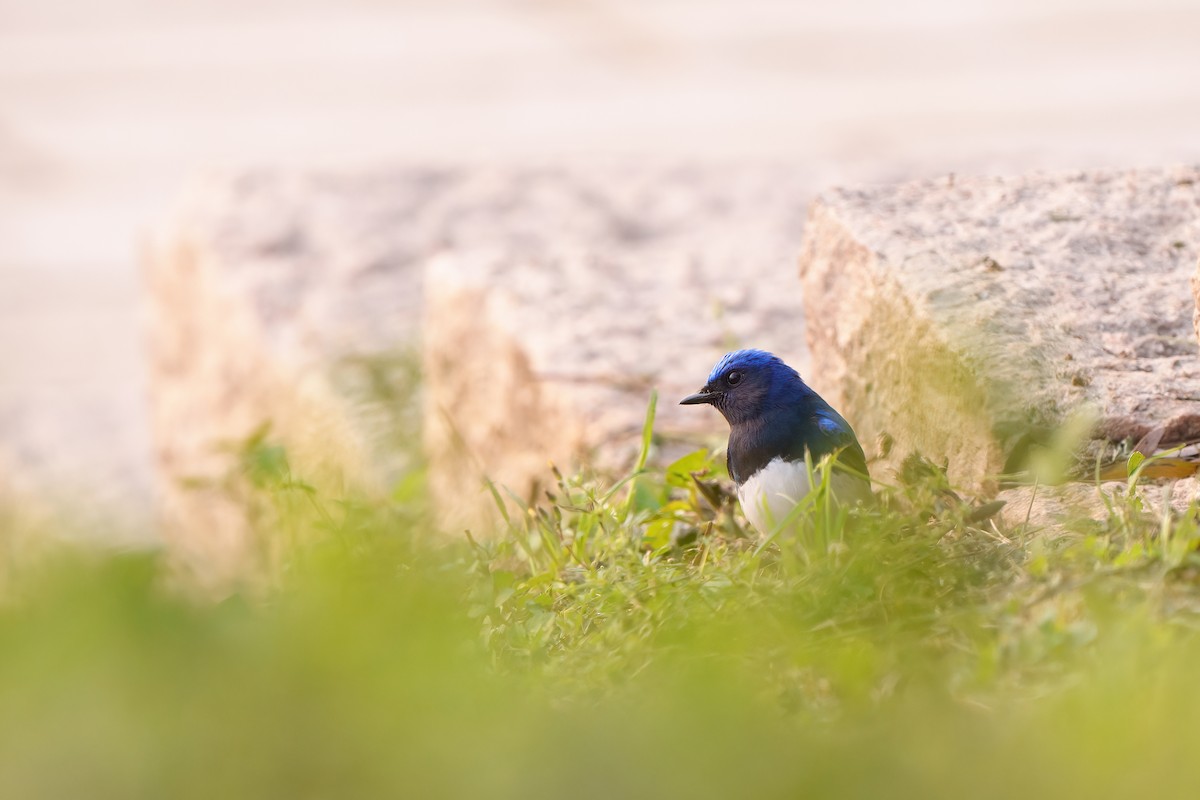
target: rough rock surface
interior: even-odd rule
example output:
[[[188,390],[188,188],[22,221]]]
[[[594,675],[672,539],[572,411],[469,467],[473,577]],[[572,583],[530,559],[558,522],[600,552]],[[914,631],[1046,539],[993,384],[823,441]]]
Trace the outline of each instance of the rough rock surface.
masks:
[[[1059,423],[1072,410],[1089,403],[1099,415],[1096,436],[1114,440],[1136,439],[1153,427],[1169,423],[1183,438],[1200,434],[1200,360],[1191,321],[1194,305],[1187,286],[1200,249],[1200,169],[1173,169],[999,178],[946,178],[888,186],[827,191],[810,209],[801,264],[812,372],[830,390],[828,399],[852,420],[864,441],[889,433],[895,459],[916,448],[935,461],[948,460],[952,481],[975,486],[999,472],[1022,435]]]
[[[1111,512],[1162,519],[1167,502],[1173,514],[1183,514],[1200,496],[1200,482],[1195,477],[1161,483],[1145,482],[1138,485],[1132,495],[1124,482],[1113,482],[1099,484],[1069,483],[1057,486],[1024,486],[1001,491],[997,498],[1007,501],[999,514],[1009,531],[1031,533],[1053,530],[1073,529],[1080,534],[1079,526],[1088,522],[1105,523]]]
[[[288,444],[291,461],[307,480],[369,484],[392,465],[376,443],[386,437],[383,408],[363,388],[375,373],[391,364],[416,330],[420,305],[416,243],[397,228],[442,180],[436,173],[406,173],[400,181],[365,176],[317,177],[256,173],[197,178],[174,213],[150,236],[146,246],[147,332],[152,428],[166,534],[185,564],[219,580],[254,562],[262,544],[251,540],[244,509],[231,501],[222,481],[234,465],[229,450],[265,423]]]
[[[480,526],[488,517],[484,475],[526,497],[548,476],[547,459],[569,462],[599,450],[610,462],[631,459],[651,388],[661,389],[659,431],[667,442],[676,435],[721,437],[725,423],[710,409],[678,408],[676,397],[696,389],[720,353],[739,344],[769,347],[804,369],[803,320],[793,265],[812,176],[774,166],[654,167],[599,165],[573,169],[413,170],[330,176],[259,173],[210,176],[196,182],[182,204],[152,236],[147,249],[150,367],[156,455],[171,534],[184,554],[206,569],[236,568],[253,548],[240,513],[212,484],[231,466],[219,443],[241,440],[268,419],[305,475],[385,487],[397,465],[391,434],[416,429],[401,417],[403,358],[423,327],[426,430],[432,489],[439,508],[454,510],[446,524]]]
[[[1200,261],[1198,261],[1195,273],[1193,275],[1191,283],[1195,306],[1193,318],[1193,325],[1199,341],[1200,339]]]
[[[609,467],[632,463],[651,388],[661,393],[656,431],[662,442],[717,440],[727,431],[724,421],[711,409],[679,408],[676,399],[699,388],[715,360],[730,348],[754,345],[774,350],[802,370],[806,369],[800,296],[794,268],[806,191],[794,171],[762,169],[635,171],[607,179],[533,175],[515,183],[507,205],[479,211],[498,231],[447,248],[427,265],[425,326],[426,438],[434,497],[442,508],[460,512],[444,521],[449,527],[486,525],[491,500],[478,489],[485,475],[528,500],[552,478],[546,461],[575,464],[595,459]]]

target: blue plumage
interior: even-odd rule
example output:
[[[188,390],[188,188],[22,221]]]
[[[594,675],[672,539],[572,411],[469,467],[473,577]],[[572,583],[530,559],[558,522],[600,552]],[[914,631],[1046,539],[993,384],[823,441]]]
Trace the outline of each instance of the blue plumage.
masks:
[[[809,489],[804,463],[806,451],[814,462],[827,454],[837,453],[838,472],[832,487],[836,496],[843,501],[865,500],[871,497],[865,455],[849,423],[799,378],[799,374],[777,357],[765,351],[749,349],[730,352],[717,362],[701,391],[683,399],[680,404],[710,404],[719,409],[731,426],[727,457],[728,470],[737,485],[744,510],[757,528],[764,533],[772,518],[796,503]]]

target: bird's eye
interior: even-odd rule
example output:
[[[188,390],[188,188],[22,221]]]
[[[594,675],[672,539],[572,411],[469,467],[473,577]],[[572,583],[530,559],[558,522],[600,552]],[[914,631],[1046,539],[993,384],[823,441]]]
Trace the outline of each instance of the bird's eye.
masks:
[[[740,372],[735,370],[729,373],[726,378],[728,385],[735,386],[741,382],[742,376]]]

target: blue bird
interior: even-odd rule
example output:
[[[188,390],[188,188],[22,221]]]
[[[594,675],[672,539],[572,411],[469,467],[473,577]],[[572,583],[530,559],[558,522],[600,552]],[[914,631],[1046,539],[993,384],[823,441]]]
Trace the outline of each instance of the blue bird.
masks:
[[[864,452],[848,422],[803,381],[797,372],[776,356],[763,350],[747,349],[728,353],[715,364],[702,390],[679,401],[682,405],[711,404],[723,414],[731,427],[726,459],[729,473],[737,485],[740,503],[751,524],[761,533],[769,534],[811,489],[804,455],[808,453],[814,463],[827,454],[836,454],[830,489],[836,499],[843,503],[870,502],[872,497]]]

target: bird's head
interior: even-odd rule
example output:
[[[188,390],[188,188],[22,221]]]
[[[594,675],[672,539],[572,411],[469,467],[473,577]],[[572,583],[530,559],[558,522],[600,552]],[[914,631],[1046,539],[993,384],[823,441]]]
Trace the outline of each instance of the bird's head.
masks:
[[[731,425],[755,419],[770,407],[787,404],[788,400],[799,400],[809,391],[796,372],[775,355],[761,350],[747,349],[728,353],[717,362],[701,390],[680,400],[680,404],[711,404],[719,410]]]

